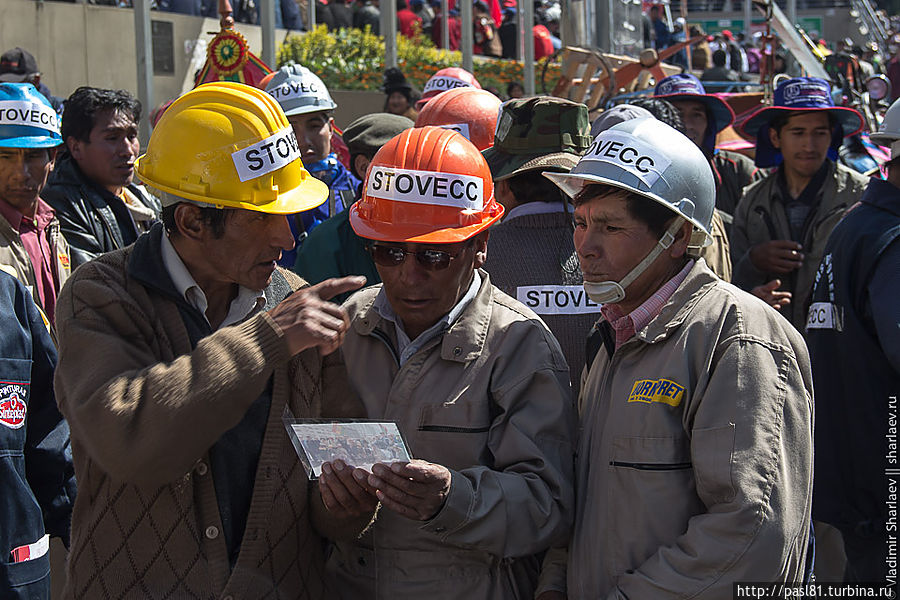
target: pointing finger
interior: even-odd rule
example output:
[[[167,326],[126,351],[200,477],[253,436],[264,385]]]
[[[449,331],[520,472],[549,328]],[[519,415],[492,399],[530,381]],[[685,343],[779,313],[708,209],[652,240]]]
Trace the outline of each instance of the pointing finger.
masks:
[[[366,282],[366,278],[362,276],[349,276],[340,278],[331,278],[306,289],[310,292],[316,293],[322,300],[329,300],[338,295],[361,288]]]

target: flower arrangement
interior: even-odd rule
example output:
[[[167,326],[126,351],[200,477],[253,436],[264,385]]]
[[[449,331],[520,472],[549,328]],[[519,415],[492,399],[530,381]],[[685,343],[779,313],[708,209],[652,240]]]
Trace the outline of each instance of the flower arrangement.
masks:
[[[280,48],[277,57],[279,67],[292,62],[304,65],[321,77],[330,89],[379,91],[384,69],[384,39],[368,30],[345,29],[330,33],[324,25],[319,25],[313,31],[303,35],[289,35]],[[422,35],[411,39],[401,36],[397,37],[398,66],[410,82],[421,90],[428,79],[440,68],[462,65],[461,52],[436,48],[431,40]],[[509,82],[523,81],[523,65],[519,61],[475,57],[474,74],[483,87],[495,87],[503,92]],[[560,71],[559,63],[549,63],[545,79],[548,90],[559,79]],[[536,91],[541,92],[541,74],[548,59],[544,59],[535,65]]]

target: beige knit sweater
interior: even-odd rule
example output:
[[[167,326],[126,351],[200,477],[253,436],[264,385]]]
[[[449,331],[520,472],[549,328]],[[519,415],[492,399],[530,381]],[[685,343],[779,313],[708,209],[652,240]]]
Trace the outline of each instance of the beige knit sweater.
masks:
[[[286,404],[296,417],[347,417],[364,415],[360,402],[348,384],[340,353],[321,358],[315,349],[290,358],[278,327],[264,312],[237,326],[226,327],[203,339],[193,351],[177,306],[168,297],[132,278],[127,268],[134,246],[106,255],[79,268],[61,292],[58,307],[60,358],[55,380],[58,403],[71,428],[72,444],[79,489],[73,519],[65,598],[241,598],[331,598],[322,574],[324,537],[351,537],[360,531],[366,522],[338,522],[325,511],[316,487],[308,481],[281,421]],[[261,449],[254,490],[239,558],[231,572],[207,452],[221,435],[236,425],[272,377],[273,385],[271,409]],[[304,283],[294,275],[282,272],[295,289]]]

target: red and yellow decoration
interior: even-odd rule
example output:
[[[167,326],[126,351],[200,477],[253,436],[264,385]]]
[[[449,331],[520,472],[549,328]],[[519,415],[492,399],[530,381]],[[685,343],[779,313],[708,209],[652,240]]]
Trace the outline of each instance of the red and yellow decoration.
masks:
[[[262,79],[272,71],[265,63],[251,52],[246,37],[233,29],[235,20],[231,17],[232,9],[228,0],[220,0],[219,6],[221,29],[209,43],[206,63],[196,78],[195,85],[215,81],[232,81],[257,86]]]

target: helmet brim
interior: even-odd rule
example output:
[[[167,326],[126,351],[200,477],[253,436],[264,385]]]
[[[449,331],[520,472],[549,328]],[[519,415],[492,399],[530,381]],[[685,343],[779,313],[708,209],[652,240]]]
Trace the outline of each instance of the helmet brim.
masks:
[[[777,117],[784,114],[794,114],[804,112],[817,112],[822,111],[830,113],[843,128],[844,137],[850,137],[860,132],[864,126],[864,121],[860,113],[854,109],[845,107],[812,108],[806,107],[778,107],[773,106],[761,108],[754,113],[741,125],[742,132],[754,139],[758,138],[760,130],[763,126],[768,124]]]
[[[666,100],[673,103],[683,100],[689,100],[698,101],[704,104],[710,111],[715,122],[716,130],[717,134],[733,123],[735,119],[735,114],[729,105],[719,97],[709,94],[704,95],[696,94],[670,94],[668,95],[658,95],[653,97]]]
[[[399,224],[379,222],[377,229],[368,224],[366,220],[359,214],[359,202],[355,202],[350,209],[349,220],[352,228],[357,235],[370,240],[401,243],[448,244],[463,242],[492,226],[502,217],[504,210],[502,205],[495,203],[499,209],[497,213],[491,216],[486,210],[484,216],[479,222],[463,226],[437,229],[429,228],[426,223],[421,225]]]
[[[0,147],[9,148],[53,148],[62,144],[62,140],[51,136],[27,136],[3,139],[0,139]]]

